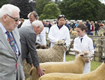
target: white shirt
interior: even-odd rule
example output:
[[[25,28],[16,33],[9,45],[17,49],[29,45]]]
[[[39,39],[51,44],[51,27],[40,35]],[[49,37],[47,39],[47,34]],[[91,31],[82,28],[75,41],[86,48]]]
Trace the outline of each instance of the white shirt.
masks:
[[[46,37],[45,28],[44,28],[41,33],[37,35],[36,42],[37,43],[38,43],[43,46],[44,45],[46,45]]]
[[[88,50],[94,54],[94,50],[93,43],[92,39],[90,38],[86,35],[84,35],[81,43],[80,38],[80,37],[75,38],[74,41],[74,45],[73,50],[80,51],[80,52],[86,50]]]
[[[36,39],[36,43],[38,43],[43,46],[44,45],[46,45],[46,36],[45,29],[43,29],[41,33],[37,35]],[[30,20],[28,19],[29,20],[25,20],[22,25],[21,27],[31,26]]]
[[[59,29],[56,23],[55,25],[53,25],[50,29],[50,31],[48,35],[48,38],[51,42],[51,46],[49,47],[53,47],[55,43],[59,40],[63,40],[64,39],[66,43],[66,44],[70,45],[70,34],[68,28],[64,25]]]
[[[29,20],[25,20],[21,26],[22,27],[31,26],[30,20],[28,19]]]

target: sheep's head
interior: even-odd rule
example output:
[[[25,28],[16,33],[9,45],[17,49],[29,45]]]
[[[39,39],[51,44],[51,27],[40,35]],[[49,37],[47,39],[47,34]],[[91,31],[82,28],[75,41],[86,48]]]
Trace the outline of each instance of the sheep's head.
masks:
[[[60,40],[56,42],[55,45],[62,46],[65,48],[66,51],[67,47],[65,40],[64,42],[64,40]]]
[[[89,60],[94,56],[92,52],[91,54],[91,52],[87,50],[88,51],[84,51],[80,52],[80,56],[82,56],[86,59],[84,60]]]

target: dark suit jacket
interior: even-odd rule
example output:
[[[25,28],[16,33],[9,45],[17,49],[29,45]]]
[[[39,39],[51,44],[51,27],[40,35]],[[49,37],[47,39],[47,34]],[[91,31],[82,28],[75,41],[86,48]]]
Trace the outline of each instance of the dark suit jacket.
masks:
[[[20,41],[20,38],[17,28],[14,29],[16,30],[12,31],[12,33],[13,35],[17,45],[20,52],[20,54],[18,58],[18,60],[16,60],[16,57],[13,51],[13,50],[8,42],[8,41],[5,36],[1,28],[0,29],[0,80],[16,80],[16,71],[17,73],[16,69],[17,71],[16,67],[16,63],[20,64],[18,66],[18,80],[20,80],[24,78],[24,74],[22,65],[21,54],[21,47],[19,39]]]
[[[23,27],[19,28],[20,37],[21,45],[22,49],[21,47],[22,51],[22,60],[24,60],[27,56],[29,53],[30,53],[34,67],[35,67],[39,66],[39,62],[37,52],[35,47],[36,35],[36,34],[33,29],[32,26],[25,26],[27,27]]]

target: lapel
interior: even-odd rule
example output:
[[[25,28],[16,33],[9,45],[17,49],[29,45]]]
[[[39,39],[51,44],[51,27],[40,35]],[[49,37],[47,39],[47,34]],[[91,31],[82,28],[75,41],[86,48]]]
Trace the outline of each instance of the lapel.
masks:
[[[4,45],[6,48],[10,53],[12,55],[16,58],[16,57],[9,43],[8,42],[8,41],[5,36],[1,28],[0,29],[0,40]]]

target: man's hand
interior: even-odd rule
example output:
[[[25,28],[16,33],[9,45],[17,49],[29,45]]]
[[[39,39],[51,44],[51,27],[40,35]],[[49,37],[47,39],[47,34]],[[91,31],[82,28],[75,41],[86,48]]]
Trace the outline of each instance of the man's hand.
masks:
[[[45,72],[44,74],[45,69],[43,69],[38,66],[36,69],[37,69],[38,78],[39,77],[40,77],[45,74]]]

